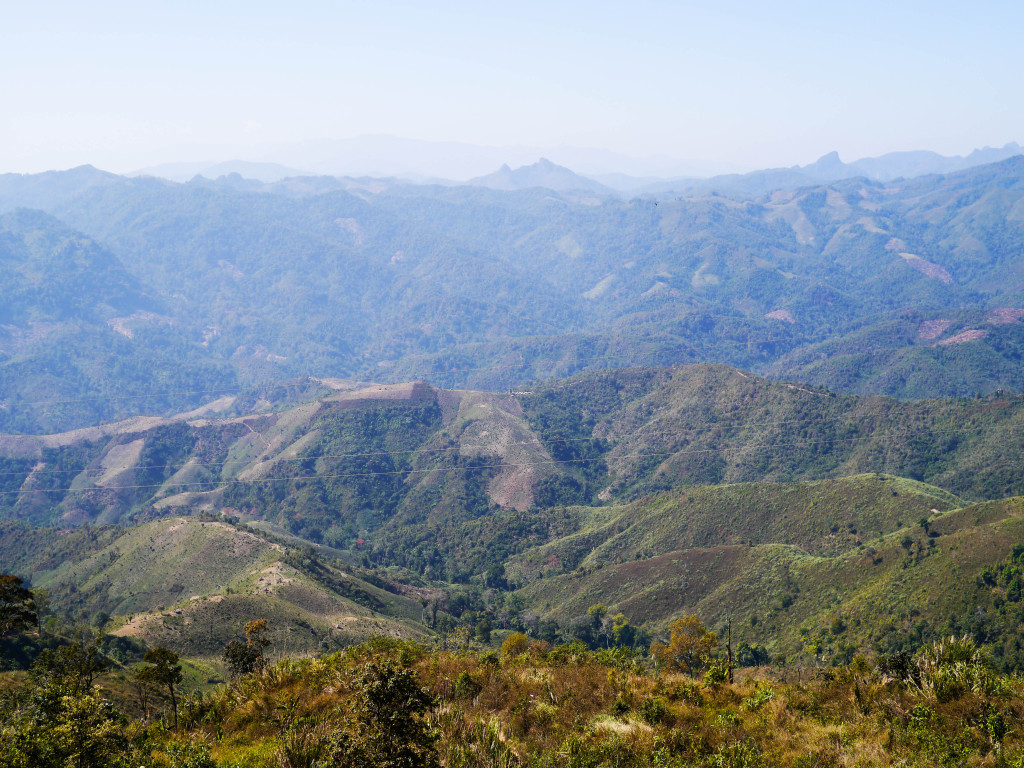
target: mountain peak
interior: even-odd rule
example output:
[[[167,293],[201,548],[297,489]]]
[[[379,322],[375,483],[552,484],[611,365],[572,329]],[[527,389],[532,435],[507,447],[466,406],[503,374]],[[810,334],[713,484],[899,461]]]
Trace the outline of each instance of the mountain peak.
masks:
[[[831,167],[844,165],[843,164],[837,151],[834,150],[822,156],[812,165],[816,167]]]
[[[508,191],[539,187],[561,192],[574,191],[584,191],[602,194],[613,194],[612,190],[589,178],[580,175],[568,168],[556,164],[543,156],[533,164],[522,166],[513,170],[506,163],[496,172],[469,180],[468,185]]]
[[[844,171],[846,166],[841,159],[837,151],[832,151],[822,156],[814,163],[798,169],[818,179],[831,180],[836,177],[844,175]]]

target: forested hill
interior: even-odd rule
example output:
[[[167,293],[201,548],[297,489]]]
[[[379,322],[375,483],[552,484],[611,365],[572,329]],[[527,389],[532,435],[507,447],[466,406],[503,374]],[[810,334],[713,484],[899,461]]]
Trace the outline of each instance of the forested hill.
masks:
[[[1024,659],[1018,632],[1023,604],[1024,397],[1013,395],[915,401],[833,394],[825,389],[772,381],[720,364],[589,372],[504,393],[440,389],[423,382],[377,386],[331,379],[299,381],[255,398],[224,397],[208,408],[171,418],[149,417],[43,436],[0,436],[0,559],[44,593],[54,613],[94,621],[117,642],[160,645],[210,664],[252,616],[269,618],[274,642],[298,654],[337,648],[376,634],[490,644],[520,630],[540,641],[646,648],[682,614],[697,613],[715,627],[733,619],[735,640],[760,659],[779,656],[801,664],[846,663],[859,651],[904,652],[951,634],[970,634],[1003,670],[1019,669]]]
[[[52,431],[203,402],[202,393],[172,402],[138,400],[140,394],[244,387],[299,376],[346,376],[372,381],[429,380],[433,385],[498,389],[590,368],[715,361],[852,391],[913,397],[1018,390],[1024,285],[1019,256],[1024,243],[1024,160],[1020,157],[954,174],[883,183],[857,179],[775,193],[754,201],[722,197],[630,200],[533,188],[515,191],[414,185],[385,180],[291,179],[269,185],[232,178],[176,184],[152,178],[125,178],[87,168],[38,176],[0,176],[0,208],[33,207],[57,218],[6,218],[0,224],[6,269],[23,277],[3,285],[3,301],[26,308],[0,328],[0,370],[6,407],[0,410],[0,427],[8,431]],[[65,281],[39,281],[39,266],[86,242],[106,260],[86,262],[85,286],[107,285],[108,296],[89,289],[80,297]],[[88,358],[118,359],[101,382]],[[91,302],[88,319],[69,310]],[[176,369],[196,385],[182,388]],[[141,370],[155,372],[149,389]]]
[[[224,397],[207,410],[168,418],[151,417],[41,437],[0,436],[3,470],[0,509],[4,518],[65,525],[165,515],[176,510],[233,510],[314,542],[347,549],[359,538],[390,549],[444,537],[446,528],[496,514],[627,499],[680,486],[758,481],[796,481],[880,471],[930,483],[963,498],[977,500],[1024,493],[1024,398],[1009,395],[910,402],[878,397],[860,398],[794,384],[775,383],[724,365],[591,372],[506,394],[437,389],[423,382],[384,386],[329,380],[297,383],[277,400]]]

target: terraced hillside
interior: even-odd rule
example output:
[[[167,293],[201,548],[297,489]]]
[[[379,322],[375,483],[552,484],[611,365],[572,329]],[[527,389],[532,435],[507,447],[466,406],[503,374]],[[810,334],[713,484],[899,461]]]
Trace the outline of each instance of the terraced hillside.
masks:
[[[0,452],[4,457],[4,498],[7,517],[42,524],[114,523],[129,511],[160,516],[176,509],[229,511],[263,516],[316,540],[322,539],[333,524],[349,524],[349,540],[359,530],[374,529],[399,511],[403,501],[416,495],[430,499],[436,515],[443,504],[526,509],[533,502],[533,486],[553,470],[551,457],[523,421],[520,406],[513,397],[483,393],[436,390],[422,383],[365,387],[331,379],[320,386],[333,394],[292,407],[229,418],[211,418],[213,407],[174,418],[140,418],[105,426],[40,437],[15,435],[0,436]],[[330,499],[313,491],[284,493],[280,489],[302,483],[303,477],[330,491]],[[453,478],[438,483],[438,470],[454,466]],[[222,411],[236,407],[235,398],[223,398],[217,405]],[[342,539],[332,534],[326,543],[336,544]]]

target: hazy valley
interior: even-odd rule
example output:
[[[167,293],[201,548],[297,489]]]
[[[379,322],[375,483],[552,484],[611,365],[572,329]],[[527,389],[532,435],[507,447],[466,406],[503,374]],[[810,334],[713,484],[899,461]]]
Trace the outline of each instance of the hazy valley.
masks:
[[[542,746],[581,750],[578,765],[610,765],[611,744],[635,764],[708,765],[714,754],[740,765],[755,742],[784,765],[797,763],[797,746],[779,744],[766,717],[800,730],[857,721],[859,750],[916,755],[935,749],[910,709],[924,704],[952,735],[943,752],[989,758],[1020,747],[1018,735],[998,730],[1021,710],[1021,602],[1024,579],[1024,272],[1024,157],[963,163],[946,174],[895,176],[884,168],[932,168],[926,156],[847,165],[825,158],[814,166],[626,194],[547,162],[451,185],[302,175],[263,182],[235,175],[181,182],[108,174],[93,168],[0,178],[0,562],[34,589],[36,625],[0,636],[5,668],[10,689],[47,691],[38,670],[63,649],[91,647],[111,664],[103,694],[127,709],[166,698],[136,675],[159,648],[183,662],[191,698],[179,732],[225,765],[288,766],[289,738],[342,747],[318,731],[315,697],[329,697],[352,724],[364,660],[425,683],[446,708],[424,715],[449,765],[537,765]],[[945,645],[952,635],[982,683],[957,682],[956,695],[930,693]],[[714,643],[689,666],[668,652],[693,617]],[[167,733],[156,738],[155,766],[187,765]],[[883,747],[873,712],[886,711],[903,730]],[[588,679],[593,695],[574,704],[566,674]],[[780,702],[751,704],[776,685]]]

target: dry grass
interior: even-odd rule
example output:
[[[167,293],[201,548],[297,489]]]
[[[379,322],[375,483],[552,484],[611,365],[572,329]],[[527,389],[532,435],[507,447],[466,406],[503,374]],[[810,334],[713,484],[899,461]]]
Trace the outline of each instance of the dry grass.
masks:
[[[371,660],[388,657],[413,670],[439,703],[429,717],[443,765],[449,768],[558,768],[726,766],[849,766],[1013,765],[1024,753],[1024,736],[1008,726],[1024,717],[1021,681],[1009,680],[1000,696],[986,697],[970,693],[943,704],[921,690],[886,681],[872,673],[841,668],[812,675],[802,683],[786,684],[759,674],[739,674],[735,685],[710,686],[680,675],[660,675],[649,670],[609,667],[589,656],[574,663],[552,663],[538,650],[500,662],[492,656],[429,651],[405,642],[379,641],[322,659],[287,662],[237,682],[207,700],[190,722],[188,734],[210,741],[213,756],[226,765],[272,768],[284,748],[295,750],[315,741],[313,727],[329,733],[333,720],[344,717],[355,674]]]

